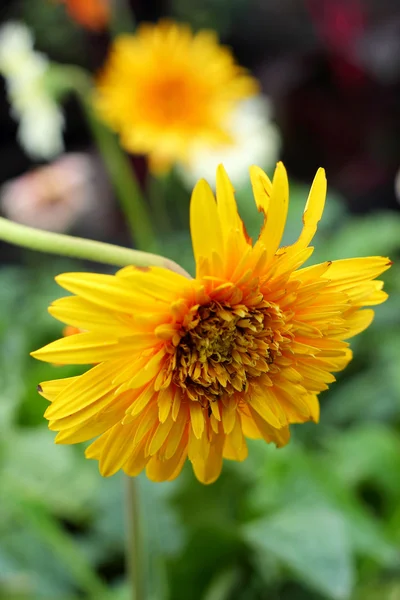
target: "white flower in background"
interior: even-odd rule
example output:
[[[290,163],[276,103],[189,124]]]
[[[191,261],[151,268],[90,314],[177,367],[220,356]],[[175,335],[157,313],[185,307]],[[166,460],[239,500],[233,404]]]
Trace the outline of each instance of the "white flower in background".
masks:
[[[0,28],[0,73],[5,77],[9,100],[12,108],[11,112],[14,118],[20,122],[18,133],[18,139],[25,151],[34,159],[50,159],[63,152],[63,144],[62,131],[64,123],[64,118],[55,101],[46,88],[45,78],[49,67],[48,58],[33,49],[34,40],[28,28],[24,24],[10,22]]]
[[[267,168],[275,164],[280,150],[280,137],[278,129],[271,121],[271,104],[268,98],[264,96],[258,96],[241,102],[236,110],[230,115],[227,127],[233,139],[233,144],[220,146],[199,143],[192,152],[187,163],[176,165],[183,180],[191,187],[201,178],[206,179],[211,185],[215,186],[215,175],[217,166],[222,163],[229,174],[233,185],[238,186],[248,180],[248,167],[254,164]]]

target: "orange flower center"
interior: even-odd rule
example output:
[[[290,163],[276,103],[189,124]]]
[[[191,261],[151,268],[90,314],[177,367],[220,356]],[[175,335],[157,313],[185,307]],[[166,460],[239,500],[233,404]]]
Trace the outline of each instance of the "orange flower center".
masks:
[[[170,362],[170,372],[172,369],[172,381],[185,390],[189,399],[200,402],[204,408],[209,407],[211,403],[226,395],[230,396],[236,392],[247,391],[249,382],[269,372],[278,370],[273,363],[282,354],[280,346],[285,340],[280,331],[284,325],[284,316],[277,306],[262,300],[257,306],[249,307],[241,304],[233,306],[219,303],[214,301],[206,305],[193,308],[182,331],[182,335]]]
[[[170,74],[160,79],[154,80],[150,80],[147,85],[143,85],[141,93],[143,98],[142,103],[142,109],[150,122],[156,123],[160,126],[166,127],[175,126],[180,123],[190,126],[192,124],[197,125],[204,121],[205,101],[204,92],[191,77]]]

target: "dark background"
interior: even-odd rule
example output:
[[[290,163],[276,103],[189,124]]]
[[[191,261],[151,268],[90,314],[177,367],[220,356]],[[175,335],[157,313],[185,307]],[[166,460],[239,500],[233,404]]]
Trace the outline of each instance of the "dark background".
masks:
[[[282,135],[282,158],[292,176],[309,182],[319,165],[323,165],[328,172],[330,184],[343,194],[353,211],[364,212],[377,207],[397,208],[393,183],[400,161],[400,4],[395,0],[206,0],[145,1],[130,1],[138,22],[172,15],[179,19],[191,22],[194,28],[210,27],[219,30],[222,41],[232,47],[240,63],[247,67],[260,79],[263,91],[273,100],[276,120]],[[66,19],[63,7],[41,0],[30,0],[7,2],[2,1],[1,20],[22,18],[33,28],[39,48],[56,61],[80,64],[96,72],[105,58],[109,39],[107,34],[95,34],[86,32]],[[14,177],[28,168],[29,163],[15,141],[16,124],[9,117],[3,87],[0,96],[0,150],[2,157],[0,168],[0,182]],[[91,142],[79,108],[71,99],[66,106],[67,124],[66,141],[68,150],[85,147]]]

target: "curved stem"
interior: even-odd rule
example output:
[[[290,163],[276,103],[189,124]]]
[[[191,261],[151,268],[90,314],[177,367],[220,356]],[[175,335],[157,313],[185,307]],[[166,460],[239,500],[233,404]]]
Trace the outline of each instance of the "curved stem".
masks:
[[[119,203],[134,241],[139,249],[157,250],[157,240],[152,225],[148,207],[145,201],[137,179],[127,157],[120,147],[113,133],[98,120],[86,98],[79,96],[93,135],[104,161],[105,166],[113,183]]]
[[[53,78],[63,82],[68,82],[69,88],[75,92],[84,112],[92,134],[103,159],[105,167],[109,175],[122,211],[126,219],[128,227],[137,247],[142,250],[157,251],[157,239],[153,228],[149,209],[139,185],[133,169],[130,164],[129,159],[122,149],[114,133],[96,117],[92,102],[94,90],[90,76],[82,68],[72,65],[52,66]]]
[[[126,248],[92,240],[44,231],[25,226],[0,217],[0,240],[22,247],[37,251],[98,262],[118,266],[124,266],[133,265],[141,267],[159,266],[169,269],[189,278],[189,274],[175,262],[159,255]]]
[[[127,570],[132,594],[131,595],[132,600],[145,600],[146,596],[145,583],[145,569],[143,537],[141,524],[140,497],[138,486],[138,482],[135,477],[126,477],[126,518],[127,522],[126,533],[126,544]]]

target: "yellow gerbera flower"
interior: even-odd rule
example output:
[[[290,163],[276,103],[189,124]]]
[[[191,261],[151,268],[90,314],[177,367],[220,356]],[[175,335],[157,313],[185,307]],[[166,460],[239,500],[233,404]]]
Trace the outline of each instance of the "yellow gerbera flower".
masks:
[[[101,118],[120,134],[122,145],[130,152],[149,155],[151,169],[157,170],[169,168],[175,160],[185,160],[192,143],[204,141],[217,144],[227,144],[232,140],[226,128],[227,117],[239,101],[258,92],[258,83],[236,64],[230,50],[219,45],[214,32],[204,30],[194,35],[188,26],[165,21],[155,25],[147,24],[141,25],[135,35],[122,35],[113,42],[109,58],[98,81],[95,105]]]
[[[289,441],[289,424],[319,419],[318,394],[336,379],[331,373],[342,370],[352,358],[347,339],[364,330],[372,321],[374,312],[363,307],[381,303],[388,297],[382,290],[383,282],[373,280],[391,265],[386,257],[368,257],[334,261],[301,268],[314,249],[310,245],[323,211],[327,183],[323,169],[318,170],[305,208],[302,233],[293,245],[279,248],[288,210],[288,180],[283,164],[278,164],[272,183],[259,167],[251,167],[251,178],[257,207],[266,217],[258,240],[252,245],[237,211],[233,189],[223,167],[218,168],[216,186],[217,203],[209,186],[203,179],[195,187],[191,203],[191,230],[197,269],[195,280],[161,268],[124,268],[115,275],[72,273],[57,276],[57,282],[76,296],[61,298],[50,307],[50,313],[63,322],[86,331],[54,342],[32,354],[40,360],[66,364],[98,364],[79,377],[41,383],[39,390],[51,403],[46,412],[50,429],[58,431],[57,443],[76,443],[100,436],[87,448],[86,457],[99,459],[101,473],[107,477],[121,469],[129,475],[136,475],[145,468],[148,477],[156,482],[176,478],[188,457],[200,482],[211,483],[219,476],[224,458],[242,461],[247,457],[246,438],[261,438],[280,447]]]

